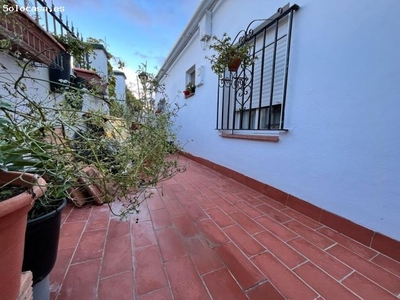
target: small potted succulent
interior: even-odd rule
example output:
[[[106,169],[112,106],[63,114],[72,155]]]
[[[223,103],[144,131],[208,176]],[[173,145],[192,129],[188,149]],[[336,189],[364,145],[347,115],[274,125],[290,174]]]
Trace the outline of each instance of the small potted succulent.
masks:
[[[215,36],[213,37],[214,43],[209,46],[209,48],[217,52],[209,57],[207,55],[206,57],[211,63],[211,67],[212,71],[220,77],[222,77],[226,69],[232,72],[236,72],[241,64],[243,68],[244,68],[253,64],[257,57],[252,54],[250,50],[253,48],[253,44],[245,43],[241,45],[233,44],[230,38],[225,32],[221,38]]]

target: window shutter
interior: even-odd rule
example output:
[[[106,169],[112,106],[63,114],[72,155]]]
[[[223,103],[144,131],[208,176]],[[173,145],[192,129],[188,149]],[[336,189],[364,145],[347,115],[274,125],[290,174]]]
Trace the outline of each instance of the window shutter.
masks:
[[[256,54],[260,58],[255,62],[254,69],[253,86],[252,97],[252,108],[259,107],[260,99],[260,85],[262,85],[261,107],[270,106],[271,88],[272,74],[273,62],[274,42],[265,47],[264,54],[264,63],[262,67],[262,60],[263,50]],[[283,100],[284,81],[286,66],[286,58],[287,36],[285,35],[277,41],[277,48],[275,65],[275,69],[273,90],[272,105],[281,104]],[[261,70],[263,66],[263,75]]]

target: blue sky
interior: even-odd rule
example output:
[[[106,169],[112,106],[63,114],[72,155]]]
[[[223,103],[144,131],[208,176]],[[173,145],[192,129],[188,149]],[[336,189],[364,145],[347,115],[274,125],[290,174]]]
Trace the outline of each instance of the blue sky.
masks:
[[[104,40],[110,53],[125,62],[126,66],[125,72],[129,81],[132,81],[136,71],[141,63],[147,62],[149,72],[155,73],[155,67],[160,67],[202,0],[117,0],[113,1],[99,0],[53,0],[55,6],[63,6],[65,10],[62,16],[68,16],[69,24],[73,24],[85,38],[92,37]]]

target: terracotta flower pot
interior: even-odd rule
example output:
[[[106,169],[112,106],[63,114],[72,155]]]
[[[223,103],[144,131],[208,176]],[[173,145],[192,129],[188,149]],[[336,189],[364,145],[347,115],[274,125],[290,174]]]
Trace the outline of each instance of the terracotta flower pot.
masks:
[[[6,172],[0,171],[0,187],[6,183],[10,182],[14,185],[25,186],[32,189],[8,199],[0,202],[0,291],[1,299],[10,300],[17,299],[20,287],[20,282],[23,258],[25,233],[27,224],[27,213],[32,207],[35,200],[43,195],[46,189],[46,181],[42,178],[31,174],[15,172]]]
[[[228,65],[228,70],[232,72],[236,72],[238,69],[241,63],[241,59],[239,58],[236,58],[232,59]]]

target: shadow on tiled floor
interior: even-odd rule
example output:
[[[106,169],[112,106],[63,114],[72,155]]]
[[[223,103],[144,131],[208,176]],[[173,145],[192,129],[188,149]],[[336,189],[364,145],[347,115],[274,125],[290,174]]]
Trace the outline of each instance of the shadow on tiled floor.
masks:
[[[400,263],[336,232],[329,228],[265,196],[186,158],[180,158],[180,162],[188,167],[186,171],[163,183],[152,198],[142,205],[138,224],[134,215],[127,221],[122,221],[111,215],[107,206],[86,206],[82,208],[67,207],[64,211],[57,263],[50,276],[51,284],[51,298],[59,300],[124,299],[154,300],[181,299],[187,300],[204,299],[254,299],[261,300],[290,299],[400,299]]]

